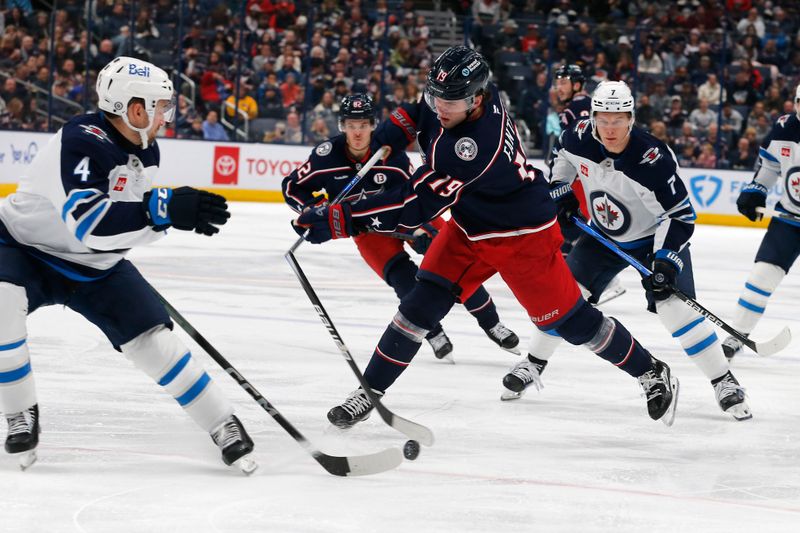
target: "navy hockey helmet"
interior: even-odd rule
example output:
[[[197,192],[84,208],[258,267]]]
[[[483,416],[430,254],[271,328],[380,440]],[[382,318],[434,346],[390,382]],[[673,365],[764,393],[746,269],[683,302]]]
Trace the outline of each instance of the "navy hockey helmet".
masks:
[[[374,126],[375,122],[375,111],[372,98],[368,94],[362,93],[355,93],[344,97],[341,103],[339,113],[339,127],[340,131],[344,131],[344,121],[347,119],[369,119]]]
[[[554,79],[569,79],[573,83],[579,83],[583,87],[586,80],[585,76],[580,66],[576,64],[564,64],[555,70],[554,75]]]
[[[427,76],[427,81],[425,89],[425,101],[435,111],[435,99],[451,101],[465,100],[467,105],[465,110],[470,111],[473,106],[475,97],[487,88],[490,76],[490,69],[488,64],[481,54],[465,46],[456,46],[448,49],[435,60]]]

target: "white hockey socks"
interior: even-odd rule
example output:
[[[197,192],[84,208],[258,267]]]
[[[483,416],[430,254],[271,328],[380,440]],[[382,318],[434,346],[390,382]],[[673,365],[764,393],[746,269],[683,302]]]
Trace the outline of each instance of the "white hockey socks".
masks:
[[[528,353],[539,359],[546,361],[550,358],[561,343],[562,339],[554,330],[551,332],[546,332],[534,327],[531,336]]]
[[[22,412],[37,403],[34,379],[31,367],[27,342],[26,322],[28,306],[25,288],[5,282],[0,282],[0,412],[7,414]]]
[[[194,359],[191,353],[173,333],[163,326],[157,326],[121,347],[125,356],[172,395],[179,404],[199,426],[209,433],[233,414],[233,407],[210,377]]]
[[[658,316],[671,335],[678,340],[685,352],[706,376],[710,381],[723,376],[729,369],[729,364],[723,353],[721,344],[711,323],[703,317],[699,316],[676,297],[672,296],[666,300],[657,303]]]
[[[769,298],[786,274],[783,269],[773,264],[762,262],[755,263],[743,290],[737,303],[732,323],[733,327],[744,333],[751,333],[763,315]]]

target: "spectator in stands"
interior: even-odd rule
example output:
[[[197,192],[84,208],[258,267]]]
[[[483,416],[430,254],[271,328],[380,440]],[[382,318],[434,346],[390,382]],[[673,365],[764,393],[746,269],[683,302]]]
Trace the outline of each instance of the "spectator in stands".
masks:
[[[238,104],[238,110],[246,114],[249,120],[255,119],[258,115],[258,105],[256,101],[251,95],[253,87],[247,78],[243,78],[239,81]],[[236,107],[236,97],[232,93],[225,101],[225,106],[226,114],[229,118],[233,118],[237,115],[235,111]]]
[[[756,123],[754,127],[756,134],[756,140],[760,146],[763,140],[771,130],[771,121],[768,115],[764,114],[756,118]]]
[[[666,124],[662,121],[657,120],[652,122],[650,126],[650,133],[655,137],[665,143],[671,142],[667,133],[667,129]]]
[[[285,118],[285,109],[283,103],[283,99],[280,93],[279,87],[271,83],[267,83],[264,88],[263,96],[259,105],[260,115],[266,118]]]
[[[228,94],[232,88],[232,84],[221,74],[221,66],[210,64],[203,73],[200,79],[199,88],[200,99],[204,102],[211,105],[219,105]],[[215,58],[215,53],[212,52],[211,58]]]
[[[495,39],[495,52],[508,51],[519,51],[521,47],[520,43],[520,39],[518,35],[518,24],[512,19],[508,19],[503,23],[501,31],[497,35]]]
[[[287,144],[302,144],[303,134],[299,114],[295,111],[290,111],[286,116],[286,128],[284,136],[284,139]]]
[[[766,29],[764,21],[760,15],[757,8],[754,7],[749,10],[746,18],[743,18],[737,23],[736,28],[740,34],[745,35],[749,27],[753,27],[757,36],[760,38],[764,37]]]
[[[330,131],[325,120],[321,116],[313,119],[306,138],[306,142],[310,144],[318,144],[324,141],[330,137]]]
[[[751,170],[754,168],[756,159],[755,151],[751,149],[750,143],[748,139],[743,137],[738,140],[736,149],[732,155],[730,161],[732,170]]]
[[[744,120],[742,116],[733,106],[730,102],[726,102],[722,107],[721,127],[723,142],[727,145],[731,145],[738,139],[741,134]]]
[[[123,55],[128,56],[132,55],[131,42],[130,27],[127,25],[121,25],[118,32],[111,40],[114,47],[114,52],[115,56],[119,56]]]
[[[195,140],[201,140],[205,139],[204,124],[203,120],[198,116],[191,121],[190,129],[180,136],[180,138],[190,139]]]
[[[735,105],[746,106],[750,106],[754,105],[758,98],[758,96],[751,83],[749,77],[749,73],[743,70],[736,73],[734,78],[730,83],[727,89],[727,101]]]
[[[700,168],[716,168],[717,158],[712,144],[707,142],[701,146],[701,153],[697,157],[695,165]]]
[[[259,53],[253,57],[251,64],[254,72],[259,73],[263,70],[264,64],[270,60],[274,61],[274,57],[272,51],[272,46],[268,43],[262,43],[259,47]]]
[[[696,166],[695,145],[684,145],[677,155],[678,163],[681,168],[694,167]]]
[[[706,81],[699,86],[697,93],[698,100],[706,99],[711,104],[715,105],[719,103],[721,94],[724,101],[725,97],[725,93],[718,81],[718,76],[714,73],[709,73]]]
[[[295,53],[293,46],[287,45],[283,47],[281,55],[276,59],[275,68],[279,80],[285,81],[289,75],[294,76],[295,81],[300,78],[302,70],[302,63],[299,54]]]
[[[762,101],[757,101],[753,106],[747,118],[746,123],[746,127],[752,127],[757,128],[758,119],[761,117],[766,116],[765,106]]]
[[[646,129],[649,129],[649,125],[652,121],[661,117],[661,113],[658,113],[650,104],[650,98],[647,94],[643,94],[637,98],[637,109],[635,115],[636,120],[638,125]]]
[[[293,106],[300,100],[301,88],[296,82],[296,78],[294,74],[288,73],[284,82],[279,85],[284,107],[288,108]]]
[[[765,109],[772,117],[774,119],[781,114],[785,98],[781,95],[779,87],[775,84],[772,84],[768,89],[763,102]]]
[[[202,125],[203,135],[204,140],[223,141],[228,141],[229,137],[227,131],[219,121],[217,112],[212,110],[207,113],[206,118]]]
[[[644,74],[650,74],[659,75],[663,73],[663,63],[661,58],[656,54],[653,45],[648,43],[646,44],[642,53],[638,56],[637,67],[639,73]]]
[[[525,53],[527,53],[537,48],[541,39],[539,32],[539,25],[532,23],[527,25],[527,33],[521,38],[520,45],[520,50]]]
[[[708,100],[704,99],[699,99],[699,107],[693,110],[689,115],[688,120],[694,130],[698,135],[703,136],[707,133],[709,127],[712,123],[716,123],[717,119],[718,113],[710,109]]]
[[[673,75],[678,66],[682,66],[687,67],[689,61],[687,57],[684,53],[685,41],[682,37],[677,37],[670,43],[670,51],[663,53],[662,57],[663,63],[663,71],[665,75],[669,76]]]
[[[694,135],[692,125],[691,123],[687,121],[682,126],[680,134],[676,136],[672,144],[676,152],[683,152],[685,146],[689,145],[695,148],[698,144],[698,138]]]
[[[98,72],[115,57],[114,50],[114,44],[111,39],[102,39],[98,47],[97,54],[90,59],[90,69],[96,72]]]
[[[668,136],[673,137],[677,136],[681,130],[684,123],[688,118],[688,113],[682,106],[681,97],[676,95],[672,97],[670,107],[663,116],[662,120],[666,124]]]

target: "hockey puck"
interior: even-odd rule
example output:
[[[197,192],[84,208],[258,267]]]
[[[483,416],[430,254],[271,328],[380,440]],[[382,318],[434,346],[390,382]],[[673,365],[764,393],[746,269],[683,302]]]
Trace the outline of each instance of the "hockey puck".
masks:
[[[415,460],[419,456],[420,450],[420,445],[417,441],[413,440],[408,440],[405,444],[403,448],[403,453],[406,459],[411,460]]]

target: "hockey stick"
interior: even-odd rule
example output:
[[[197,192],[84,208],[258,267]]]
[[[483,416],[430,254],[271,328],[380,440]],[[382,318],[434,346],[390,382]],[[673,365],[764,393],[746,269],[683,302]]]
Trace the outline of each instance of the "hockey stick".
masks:
[[[351,353],[343,341],[331,319],[296,259],[291,249],[284,256],[300,282],[321,320],[358,380],[361,386],[381,417],[390,426],[410,438],[430,447],[434,441],[434,436],[430,429],[422,425],[398,416],[384,406],[366,382],[364,377],[354,360]]]
[[[674,286],[668,288],[673,293],[688,306],[737,339],[760,356],[770,356],[785,348],[791,342],[791,333],[788,327],[784,327],[782,331],[775,337],[765,342],[756,342],[750,339],[740,332],[732,327]],[[573,215],[572,220],[576,225],[638,270],[643,277],[651,276],[652,272],[633,257],[622,250],[615,244],[577,217]]]
[[[151,285],[152,290],[164,306],[172,319],[196,342],[208,353],[210,357],[244,389],[247,393],[329,473],[338,476],[356,476],[380,473],[394,468],[403,462],[404,458],[402,451],[398,448],[389,448],[377,453],[355,456],[334,456],[326,454],[316,448],[249,382]]]
[[[340,203],[345,196],[352,190],[378,161],[383,158],[386,151],[386,147],[381,147],[364,165],[337,196],[329,203],[331,205]],[[287,253],[294,253],[305,240],[306,231],[304,235],[298,238]]]
[[[767,208],[763,207],[756,207],[756,211],[766,217],[767,216],[800,223],[800,216],[794,215],[790,213]]]

